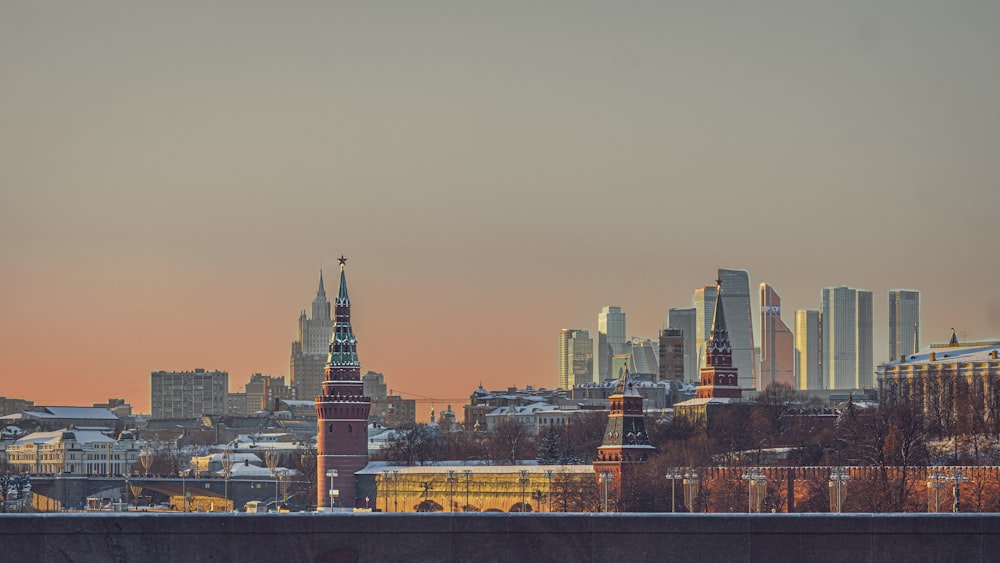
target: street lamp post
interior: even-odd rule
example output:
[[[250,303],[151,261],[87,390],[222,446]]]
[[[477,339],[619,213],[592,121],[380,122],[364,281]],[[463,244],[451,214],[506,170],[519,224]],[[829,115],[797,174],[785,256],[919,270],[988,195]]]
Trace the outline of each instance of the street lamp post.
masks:
[[[960,512],[960,482],[966,482],[970,479],[964,475],[964,470],[956,468],[950,470],[950,475],[947,479],[953,482],[953,512]]]
[[[270,448],[265,454],[265,463],[274,479],[275,487],[275,511],[278,507],[278,476],[277,469],[279,458],[277,452]]]
[[[326,476],[330,478],[330,487],[328,492],[330,500],[330,509],[332,512],[335,505],[336,499],[339,495],[339,490],[334,488],[334,478],[338,476],[338,470],[334,469],[331,469],[326,472]]]
[[[683,483],[685,491],[685,500],[689,512],[695,512],[696,506],[696,499],[699,488],[699,477],[697,471],[693,470],[684,470]]]
[[[599,481],[603,486],[603,512],[608,512],[609,510],[608,503],[609,505],[609,488],[614,478],[613,473],[609,470],[602,470],[599,477]]]
[[[940,489],[946,485],[945,481],[947,476],[938,472],[929,473],[927,478],[928,496],[929,512],[939,512],[940,508],[939,501]],[[933,504],[931,501],[930,489],[934,491],[933,498]]]
[[[518,481],[521,487],[521,505],[520,510],[522,513],[526,511],[525,500],[525,487],[529,481],[528,476],[528,470],[520,470],[519,474],[520,476]]]
[[[553,500],[551,497],[551,480],[555,473],[551,470],[547,470],[543,473],[547,481],[547,490],[546,494],[548,507],[548,512],[553,512]]]
[[[748,513],[753,513],[756,504],[757,512],[759,512],[759,500],[755,503],[755,496],[760,496],[759,488],[766,485],[766,477],[761,471],[755,470],[750,470],[741,477],[744,480],[748,481]],[[757,495],[754,495],[756,489]]]
[[[392,470],[391,472],[393,479],[392,478],[393,487],[394,495],[393,493],[394,501],[394,511],[398,513],[398,488],[400,472],[399,470]]]
[[[225,511],[229,512],[228,484],[233,465],[233,460],[228,446],[222,456],[222,467],[223,469],[225,482],[224,486],[225,494],[225,501],[224,505]]]
[[[848,469],[842,467],[832,468],[829,480],[829,484],[831,495],[831,507],[834,512],[838,513],[842,513],[843,488],[847,481],[851,479]]]
[[[466,489],[464,512],[469,512],[469,496],[470,482],[472,474],[471,470],[466,469],[462,472],[465,479]]]
[[[128,474],[124,474],[125,482],[125,502],[124,511],[128,511],[128,496],[130,487],[129,480],[130,478]]]
[[[457,473],[453,470],[449,470],[448,473],[447,480],[449,487],[449,512],[454,512],[454,505],[453,501],[454,491],[454,485],[457,481]]]
[[[148,478],[149,469],[151,468],[153,460],[153,453],[149,447],[145,447],[141,452],[140,457],[140,462],[144,470],[144,476]]]
[[[187,502],[186,479],[186,475],[184,471],[179,471],[182,481],[182,512],[187,512]]]
[[[388,505],[389,489],[392,478],[391,471],[387,470],[382,470],[383,482],[383,487],[385,495],[384,498],[384,503],[385,507],[383,511],[388,512]]]
[[[675,511],[675,483],[677,479],[681,479],[682,477],[680,470],[675,468],[667,471],[665,478],[671,481],[671,512],[674,513]]]

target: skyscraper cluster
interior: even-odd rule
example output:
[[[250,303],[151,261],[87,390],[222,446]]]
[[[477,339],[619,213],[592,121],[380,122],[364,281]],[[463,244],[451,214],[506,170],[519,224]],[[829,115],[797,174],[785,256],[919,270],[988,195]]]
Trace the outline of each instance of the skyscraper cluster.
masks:
[[[585,352],[589,331],[578,329],[563,329],[560,339],[560,387],[567,388],[593,380],[594,370],[600,381],[618,377],[624,365],[637,377],[659,380],[676,379],[692,383],[698,381],[712,336],[712,325],[716,303],[722,303],[726,312],[728,338],[732,349],[732,367],[736,371],[740,388],[746,390],[762,390],[771,384],[784,384],[799,389],[859,389],[874,386],[874,319],[873,292],[866,290],[842,286],[821,288],[819,308],[798,309],[790,319],[791,327],[782,317],[783,310],[781,295],[771,284],[761,283],[759,287],[759,348],[755,344],[749,273],[745,270],[720,268],[716,284],[695,288],[691,308],[669,308],[666,325],[655,340],[627,337],[625,312],[619,306],[605,306],[598,316],[597,340],[592,355]],[[920,295],[918,291],[895,289],[888,292],[889,350],[890,360],[919,352]],[[597,369],[586,370],[590,361],[596,362]]]

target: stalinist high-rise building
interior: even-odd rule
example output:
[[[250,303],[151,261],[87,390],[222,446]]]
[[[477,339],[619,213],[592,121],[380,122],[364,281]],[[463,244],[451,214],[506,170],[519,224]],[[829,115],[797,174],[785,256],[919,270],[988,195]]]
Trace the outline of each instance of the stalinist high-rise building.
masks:
[[[291,344],[290,370],[291,384],[297,399],[308,400],[320,394],[325,371],[329,339],[335,322],[331,317],[331,308],[325,292],[323,275],[321,270],[317,294],[312,303],[311,318],[307,317],[304,309],[299,316],[299,338]]]
[[[321,394],[314,399],[317,416],[317,479],[318,487],[317,508],[329,507],[331,499],[325,485],[332,484],[332,489],[339,491],[338,506],[355,507],[365,504],[365,499],[356,499],[355,473],[368,464],[368,445],[367,422],[371,407],[371,399],[364,394],[356,345],[357,341],[352,331],[350,306],[344,269],[346,260],[342,255],[340,259],[340,287],[335,303],[335,326],[329,341],[329,350]]]

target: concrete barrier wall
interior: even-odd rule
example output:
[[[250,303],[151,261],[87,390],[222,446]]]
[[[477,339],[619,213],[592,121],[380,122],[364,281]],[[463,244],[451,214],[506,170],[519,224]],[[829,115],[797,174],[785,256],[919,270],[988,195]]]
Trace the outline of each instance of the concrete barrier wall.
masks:
[[[339,562],[426,561],[473,561],[477,563],[519,561],[566,561],[622,563],[638,561],[807,561],[883,562],[888,561],[997,561],[1000,557],[1000,515],[952,514],[871,515],[771,514],[754,515],[714,514],[417,514],[56,514],[0,516],[0,561],[156,562],[221,561]]]

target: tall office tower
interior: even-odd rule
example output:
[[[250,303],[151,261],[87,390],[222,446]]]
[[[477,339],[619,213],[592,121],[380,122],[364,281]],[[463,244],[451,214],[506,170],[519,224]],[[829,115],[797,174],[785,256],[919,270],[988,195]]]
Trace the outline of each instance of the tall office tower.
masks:
[[[321,394],[321,386],[324,379],[328,342],[335,322],[331,317],[330,304],[325,293],[323,275],[321,270],[317,294],[312,303],[312,316],[308,319],[304,310],[300,313],[299,324],[299,339],[291,344],[290,372],[291,384],[296,398],[306,400]]]
[[[593,382],[593,342],[588,331],[576,329],[562,329],[560,335],[560,356],[559,389],[572,390],[574,386]]]
[[[684,381],[686,368],[685,347],[685,341],[683,331],[677,328],[669,327],[659,331],[658,362],[659,369],[658,380],[663,381],[673,380]]]
[[[628,370],[634,376],[655,380],[658,376],[659,371],[658,364],[658,343],[648,339],[634,337],[625,343],[623,354],[628,357]]]
[[[317,483],[323,483],[317,490],[317,508],[330,507],[335,496],[323,486],[329,482],[332,490],[340,491],[340,506],[357,507],[355,473],[368,465],[368,441],[367,422],[371,409],[371,398],[364,395],[356,343],[351,324],[351,311],[344,268],[347,259],[342,256],[340,260],[340,287],[335,303],[335,326],[329,341],[329,352],[321,394],[314,399],[317,418]],[[362,497],[361,504],[367,508],[367,501]]]
[[[722,283],[722,292],[726,313],[730,339],[733,350],[733,366],[739,370],[739,384],[745,389],[759,389],[758,366],[756,359],[750,298],[749,277],[747,270],[718,269],[718,278]]]
[[[889,361],[896,361],[902,356],[914,354],[919,351],[919,333],[920,299],[919,290],[890,290],[888,295],[889,307]]]
[[[618,306],[605,306],[598,317],[598,339],[596,356],[598,360],[598,372],[601,380],[611,377],[616,377],[617,374],[612,373],[611,365],[614,355],[624,353],[624,345],[626,341],[626,315]]]
[[[871,387],[873,381],[874,365],[873,361],[872,292],[841,286],[833,288],[824,288],[821,293],[822,303],[821,311],[823,326],[823,381],[825,389],[843,389]]]
[[[684,346],[684,370],[683,381],[692,382],[697,380],[699,362],[697,354],[696,331],[697,313],[695,308],[671,308],[668,313],[668,327],[681,330],[683,334]]]
[[[707,343],[711,338],[711,324],[713,319],[715,304],[717,300],[718,292],[717,286],[706,286],[695,290],[693,301],[696,314],[695,339],[696,353],[695,358],[696,362],[695,366],[696,372],[703,366]]]
[[[151,402],[151,418],[156,419],[179,419],[199,417],[205,415],[227,415],[226,403],[229,389],[228,373],[223,371],[208,371],[199,368],[193,371],[177,372],[155,371],[150,374]]]
[[[761,305],[760,328],[761,339],[760,356],[760,388],[764,389],[769,385],[776,383],[786,384],[794,389],[797,385],[794,373],[794,344],[792,332],[786,324],[781,320],[781,297],[772,287],[765,283],[760,285],[760,301]]]
[[[823,389],[822,340],[823,325],[820,312],[816,310],[796,310],[795,315],[795,362],[797,387],[801,390],[814,390]]]

